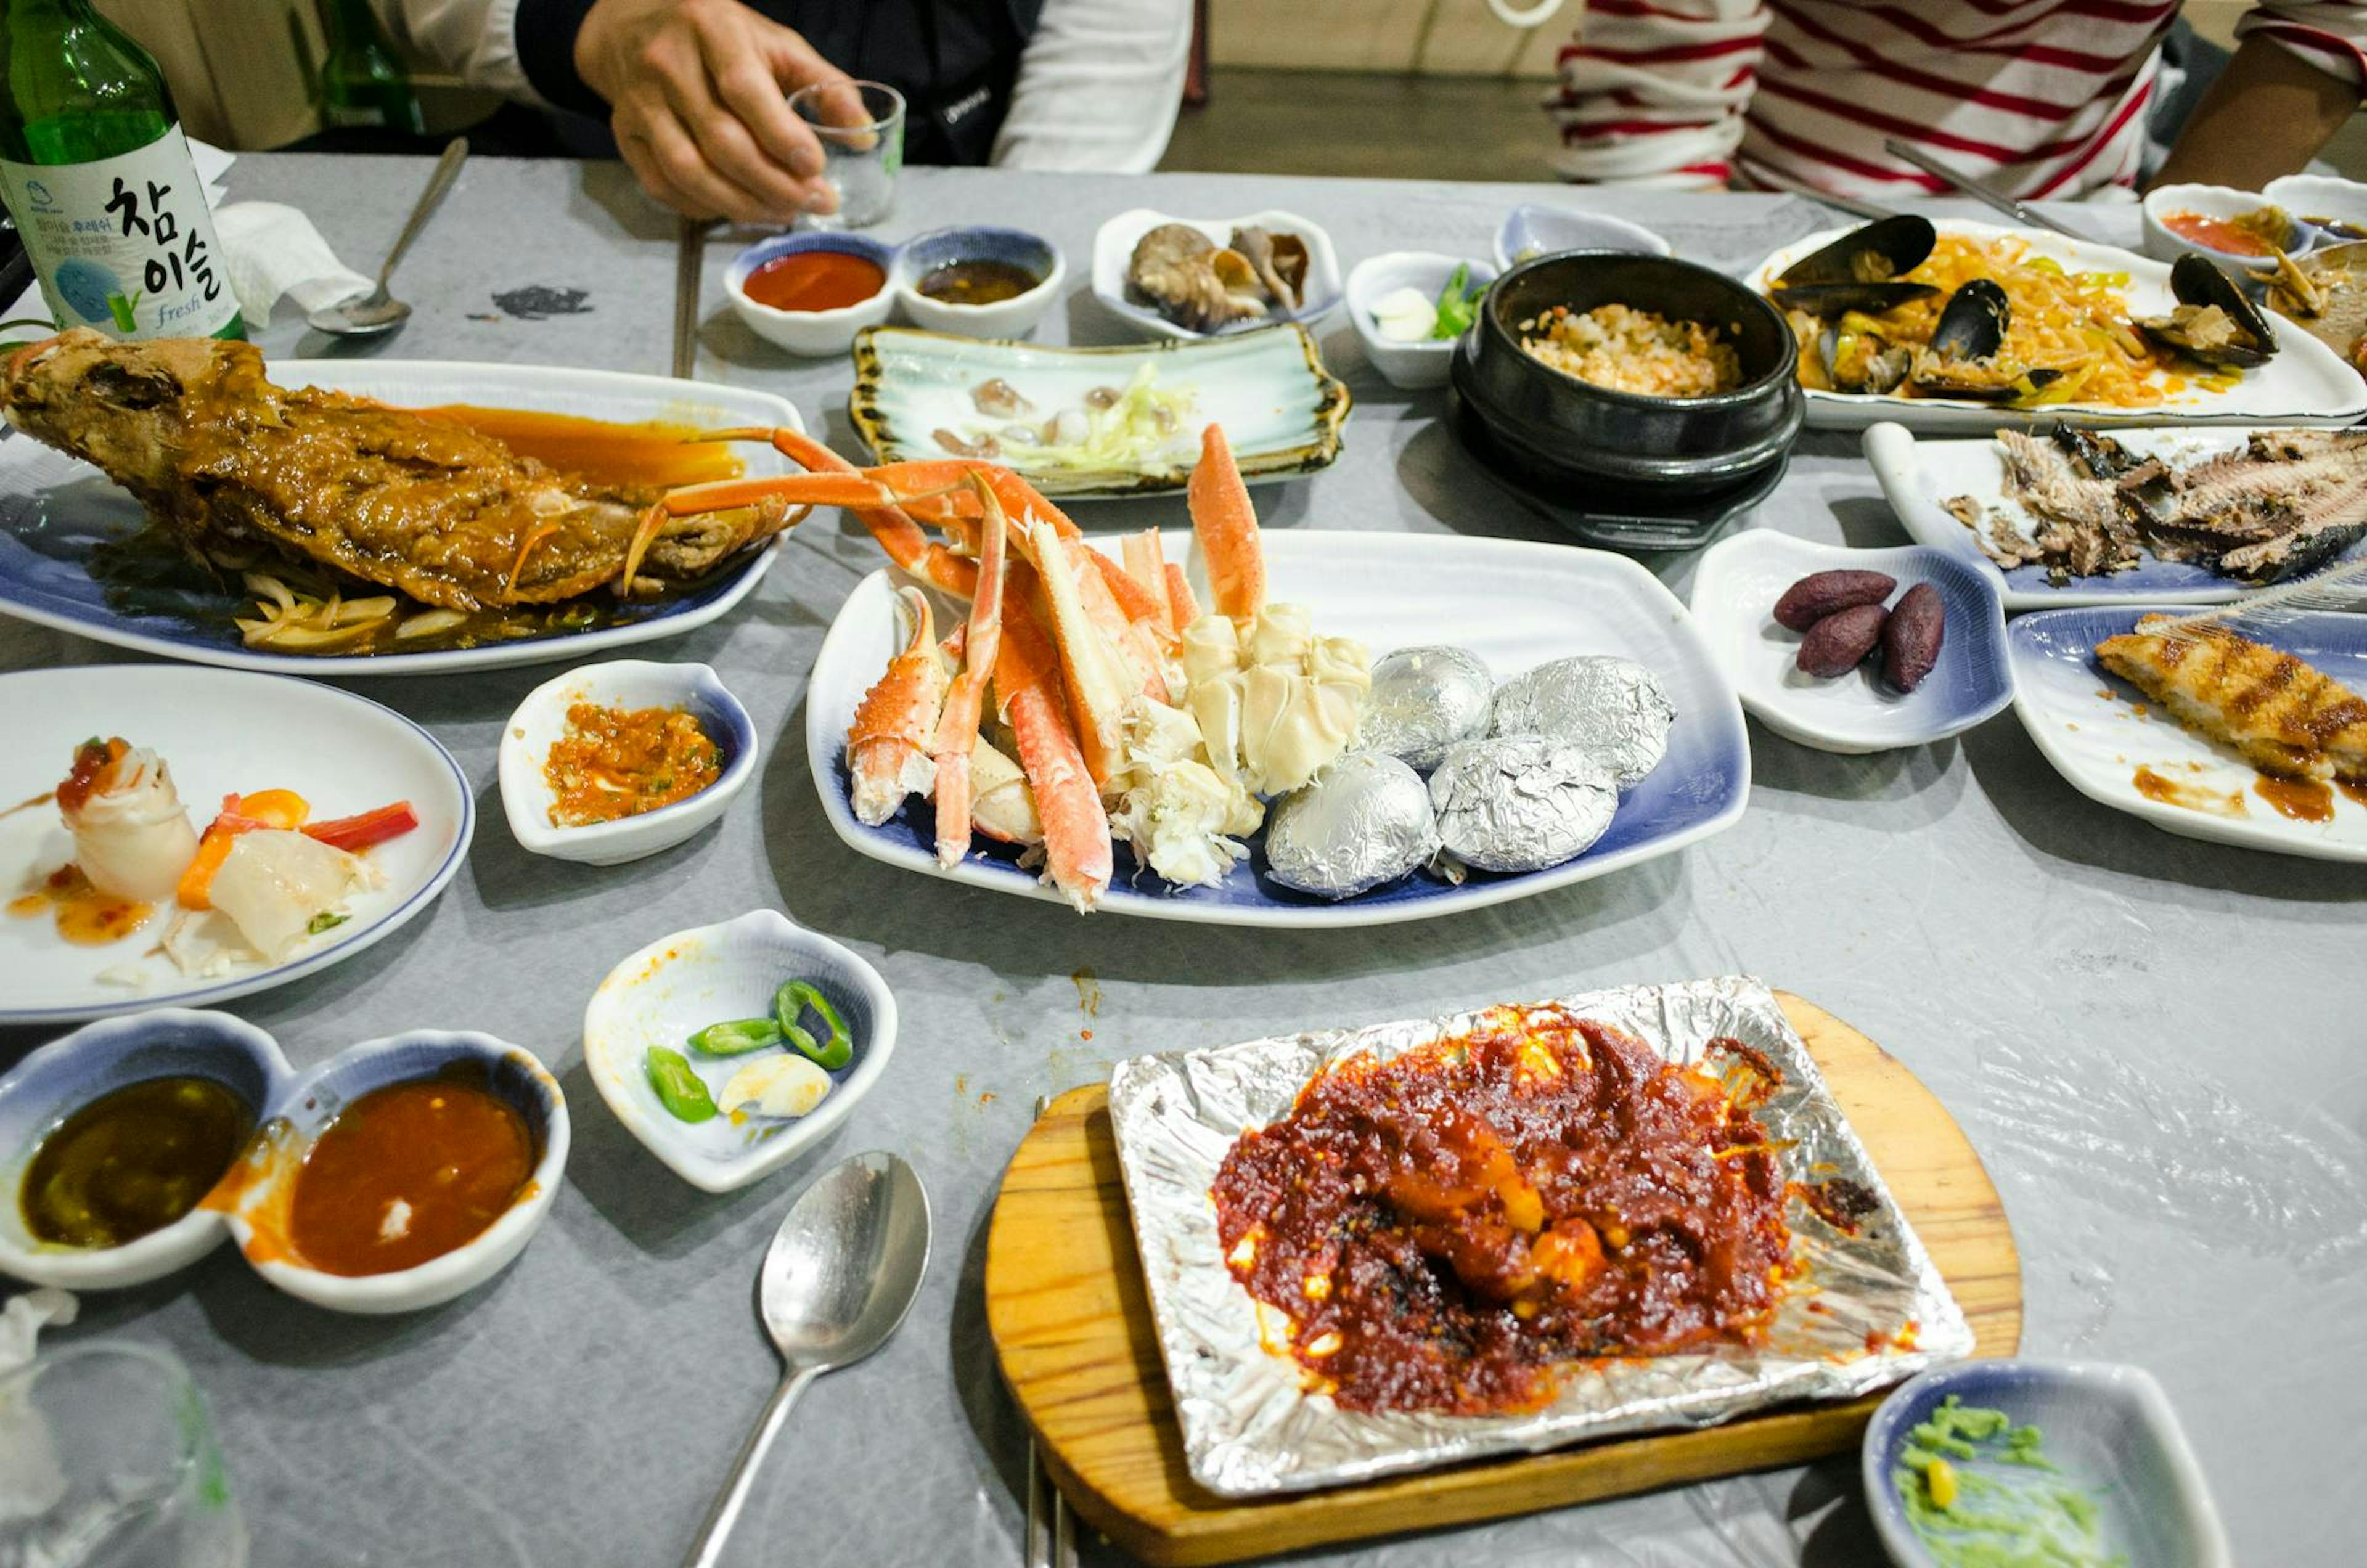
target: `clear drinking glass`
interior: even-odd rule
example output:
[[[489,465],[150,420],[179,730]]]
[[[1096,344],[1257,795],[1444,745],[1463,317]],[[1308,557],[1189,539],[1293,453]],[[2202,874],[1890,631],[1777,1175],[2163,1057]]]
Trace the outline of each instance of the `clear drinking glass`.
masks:
[[[102,1338],[47,1351],[0,1378],[0,1562],[54,1564],[58,1568],[244,1568],[248,1536],[231,1490],[203,1396],[178,1359],[158,1347]]]
[[[835,213],[810,215],[801,226],[824,229],[862,228],[883,221],[892,214],[896,179],[901,166],[906,103],[900,92],[878,82],[847,79],[806,86],[789,96],[788,106],[812,129],[825,153],[824,177],[838,196]]]

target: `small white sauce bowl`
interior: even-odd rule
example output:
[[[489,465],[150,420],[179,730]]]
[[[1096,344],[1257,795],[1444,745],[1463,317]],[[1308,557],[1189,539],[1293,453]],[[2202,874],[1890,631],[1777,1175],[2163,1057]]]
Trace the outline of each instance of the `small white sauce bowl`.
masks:
[[[926,330],[984,339],[1017,338],[1031,333],[1059,294],[1065,276],[1065,262],[1058,247],[1038,236],[1020,230],[983,226],[944,228],[914,238],[898,250],[894,283],[900,306],[911,321]],[[1010,262],[1038,276],[1037,284],[1012,299],[987,304],[968,304],[935,299],[921,292],[920,285],[932,272],[952,264],[988,260]]]
[[[1496,269],[1501,273],[1531,256],[1577,250],[1605,250],[1664,256],[1673,254],[1666,239],[1639,225],[1612,216],[1549,203],[1516,204],[1499,226],[1493,244]]]
[[[750,246],[734,258],[727,273],[727,292],[741,319],[762,337],[793,354],[809,357],[827,357],[847,352],[859,330],[886,321],[897,300],[894,284],[895,250],[862,235],[840,231],[815,231],[779,235]],[[880,288],[866,299],[832,310],[784,311],[753,299],[745,292],[748,279],[761,266],[785,256],[812,251],[830,251],[857,255],[877,265],[883,274]]]
[[[845,946],[799,927],[777,911],[761,908],[722,923],[679,931],[650,944],[620,962],[598,986],[584,1012],[583,1044],[585,1066],[600,1095],[625,1127],[677,1176],[709,1193],[732,1190],[787,1165],[831,1133],[878,1081],[893,1052],[899,1021],[894,998],[875,968]],[[697,1123],[681,1122],[667,1111],[648,1080],[645,1052],[653,1045],[678,1051],[715,1094],[736,1070],[759,1054],[706,1059],[687,1047],[688,1036],[714,1023],[769,1016],[776,987],[790,978],[813,983],[837,1009],[853,1036],[854,1056],[846,1067],[831,1072],[833,1089],[812,1112],[791,1122],[758,1118],[739,1125],[722,1114]]]
[[[752,717],[708,665],[626,660],[581,666],[533,690],[506,721],[498,749],[498,776],[505,817],[519,844],[531,852],[563,861],[600,865],[622,863],[676,846],[717,820],[755,772],[760,747]],[[652,707],[684,708],[693,714],[724,754],[719,780],[695,795],[659,809],[609,822],[576,827],[554,827],[549,815],[553,799],[545,771],[551,745],[567,732],[569,709],[581,703],[628,709]]]
[[[2297,220],[2327,219],[2367,230],[2367,184],[2331,176],[2295,175],[2274,179],[2263,186],[2262,197],[2270,203],[2282,208]],[[2337,237],[2328,237],[2327,243],[2343,243]]]
[[[1400,341],[1381,334],[1374,312],[1376,302],[1400,288],[1412,288],[1434,302],[1457,267],[1468,265],[1470,281],[1489,285],[1497,276],[1497,268],[1487,262],[1423,252],[1390,252],[1369,257],[1351,271],[1345,286],[1349,314],[1367,358],[1387,381],[1404,390],[1444,386],[1449,376],[1455,339]]]
[[[2219,220],[2232,219],[2279,204],[2266,195],[2214,186],[2188,184],[2157,187],[2146,195],[2141,205],[2145,254],[2157,261],[2171,262],[2191,250],[2227,266],[2259,273],[2273,273],[2277,265],[2273,256],[2248,256],[2223,251],[2181,237],[2166,226],[2166,220],[2172,214],[2185,212]],[[2318,231],[2296,221],[2287,254],[2298,257],[2311,249]],[[2288,215],[2297,220],[2299,215],[2287,209]]]
[[[420,1310],[450,1301],[489,1280],[516,1258],[546,1218],[562,1179],[571,1143],[571,1125],[561,1087],[536,1057],[522,1048],[481,1032],[421,1030],[357,1044],[295,1079],[267,1133],[243,1156],[249,1168],[226,1222],[251,1266],[275,1287],[320,1307],[355,1314],[379,1315]],[[481,1066],[488,1090],[509,1103],[522,1115],[539,1152],[525,1191],[492,1225],[464,1245],[412,1268],[371,1275],[334,1275],[305,1264],[286,1242],[285,1215],[307,1151],[327,1124],[361,1096],[383,1087],[431,1077],[464,1063]]]
[[[28,1282],[79,1292],[119,1289],[147,1283],[193,1263],[212,1250],[228,1234],[221,1213],[201,1205],[172,1224],[116,1247],[79,1249],[35,1241],[25,1226],[20,1198],[26,1170],[41,1140],[69,1115],[110,1092],[139,1082],[167,1077],[198,1077],[219,1082],[243,1099],[260,1124],[282,1100],[295,1076],[277,1043],[262,1030],[225,1013],[178,1009],[159,1009],[94,1022],[28,1054],[0,1080],[0,1272]]]

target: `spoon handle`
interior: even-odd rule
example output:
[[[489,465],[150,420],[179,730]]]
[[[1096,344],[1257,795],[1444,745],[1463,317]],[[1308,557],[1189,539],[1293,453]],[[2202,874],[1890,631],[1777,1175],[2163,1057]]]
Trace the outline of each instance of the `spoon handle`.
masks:
[[[470,150],[465,137],[456,137],[447,144],[428,182],[381,267],[377,282],[383,291],[401,259],[453,185]]]
[[[820,1371],[810,1367],[792,1371],[779,1384],[739,1456],[731,1474],[708,1512],[694,1547],[685,1561],[685,1568],[710,1568],[721,1559],[723,1548],[751,1490],[764,1456],[783,1427],[795,1401]]]

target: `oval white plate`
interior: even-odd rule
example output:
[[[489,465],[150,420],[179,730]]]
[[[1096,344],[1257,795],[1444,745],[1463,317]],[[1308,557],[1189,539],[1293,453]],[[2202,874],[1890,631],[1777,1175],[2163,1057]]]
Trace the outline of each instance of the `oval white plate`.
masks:
[[[1860,429],[1877,421],[1894,420],[1920,432],[1988,434],[1999,424],[2071,417],[2087,423],[2161,425],[2173,423],[2345,424],[2367,411],[2367,383],[2324,344],[2271,314],[2281,350],[2267,365],[2245,373],[2236,386],[2222,392],[2193,387],[2156,408],[2124,409],[2075,401],[2027,410],[2006,410],[1976,401],[1807,390],[1807,423],[1811,428]],[[2123,292],[2133,316],[2165,316],[2174,305],[2168,265],[2127,251],[2045,232],[1960,220],[1941,220],[1940,232],[1987,241],[2012,235],[2027,242],[2032,254],[2053,258],[2069,270],[2126,273],[2132,281]],[[1790,264],[1849,231],[1839,228],[1816,233],[1772,254],[1746,280],[1761,292]]]
[[[1222,336],[1291,321],[1311,326],[1341,304],[1344,291],[1336,254],[1327,231],[1310,220],[1285,210],[1269,209],[1231,218],[1206,219],[1180,218],[1144,208],[1120,213],[1101,224],[1093,243],[1091,285],[1096,299],[1117,318],[1161,335],[1180,339]],[[1309,264],[1303,288],[1304,307],[1286,317],[1259,317],[1234,322],[1211,334],[1195,332],[1127,298],[1125,276],[1137,243],[1151,229],[1172,221],[1199,231],[1219,247],[1227,245],[1235,228],[1252,226],[1298,235],[1308,246]]]
[[[140,505],[87,465],[26,437],[0,442],[0,613],[163,658],[221,667],[323,678],[432,673],[582,659],[694,629],[725,615],[752,592],[772,564],[778,540],[688,592],[669,598],[631,621],[583,632],[518,638],[468,649],[376,655],[305,657],[248,650],[229,617],[247,612],[248,597],[207,587],[193,570],[176,614],[133,613],[119,606],[88,568],[94,547],[144,526]],[[739,388],[612,372],[492,363],[289,359],[270,361],[268,375],[280,387],[320,386],[411,408],[460,404],[546,412],[619,423],[662,422],[711,427],[803,425],[795,407],[778,396]],[[750,476],[795,471],[787,460],[760,442],[741,448]]]
[[[6,757],[0,760],[0,797],[11,804],[51,791],[64,775],[75,746],[93,735],[119,735],[163,755],[194,826],[202,831],[226,795],[283,786],[304,795],[320,819],[349,816],[407,798],[420,826],[368,852],[384,884],[350,900],[350,920],[307,942],[292,958],[210,979],[187,978],[163,955],[142,957],[160,939],[172,911],[162,908],[142,930],[108,946],[82,946],[60,938],[49,912],[0,916],[0,1025],[74,1021],[156,1007],[209,1005],[283,984],[352,957],[418,915],[444,888],[465,858],[476,820],[472,791],[456,761],[426,731],[390,708],[331,687],[276,676],[165,665],[69,667],[0,675],[0,712],[8,715]],[[0,817],[0,886],[11,899],[73,857],[72,839],[53,807],[42,804]],[[101,980],[100,974],[129,964],[151,979],[145,989]]]
[[[1995,581],[2008,613],[2101,604],[2204,605],[2229,602],[2248,590],[2248,585],[2196,564],[2159,560],[2147,552],[2126,571],[2071,579],[2059,588],[2051,584],[2043,565],[2002,570],[1983,552],[1973,533],[1942,507],[1943,501],[1968,494],[1985,510],[1997,509],[2018,518],[2027,515],[2019,504],[2007,500],[2003,456],[1997,440],[1920,440],[1902,424],[1887,421],[1867,427],[1863,449],[1886,500],[1913,540],[1961,559]],[[2255,426],[2185,427],[2115,429],[2111,437],[2137,455],[2158,456],[2181,465],[2243,449]],[[2367,538],[2355,543],[2338,560],[2367,554]]]
[[[2048,611],[2018,617],[2008,633],[2017,715],[2048,761],[2083,795],[2184,837],[2320,859],[2367,862],[2367,807],[2336,791],[2329,821],[2312,823],[2286,818],[2253,790],[2256,771],[2233,751],[2190,731],[2136,690],[2105,671],[2091,651],[2100,641],[2132,629],[2142,615],[2169,607],[2112,605]],[[2299,615],[2273,628],[2242,627],[2254,639],[2294,655],[2356,693],[2367,694],[2367,615],[2321,612]],[[2177,783],[2242,800],[2242,816],[2224,816],[2150,798],[2137,791],[2133,777],[2140,765]]]
[[[1129,851],[1116,847],[1117,872],[1100,910],[1181,921],[1268,927],[1353,927],[1420,919],[1524,897],[1674,852],[1738,821],[1748,799],[1751,761],[1740,706],[1684,606],[1650,573],[1625,556],[1568,546],[1454,536],[1288,529],[1263,535],[1273,600],[1309,605],[1318,630],[1363,638],[1372,655],[1429,642],[1467,647],[1501,680],[1566,655],[1618,654],[1653,670],[1679,711],[1665,758],[1648,777],[1625,794],[1606,834],[1579,858],[1541,871],[1505,874],[1476,873],[1455,886],[1426,869],[1337,904],[1294,893],[1265,875],[1261,834],[1251,836],[1252,858],[1217,886],[1176,890],[1148,874],[1132,885]],[[933,807],[913,799],[878,828],[862,825],[850,810],[842,753],[855,708],[898,649],[889,572],[878,570],[856,586],[834,620],[809,680],[808,761],[824,810],[839,837],[864,854],[934,876],[1056,902],[1061,897],[1015,863],[1008,846],[981,847],[949,872],[934,860]],[[1187,531],[1166,532],[1171,558],[1182,561],[1191,544]]]
[[[2003,611],[1993,584],[1971,567],[1942,551],[1914,546],[1863,550],[1825,545],[1767,529],[1750,529],[1732,536],[1703,554],[1690,600],[1696,623],[1747,711],[1783,737],[1820,750],[1858,755],[1924,744],[1960,733],[2000,712],[2012,698]],[[1943,639],[1936,665],[1913,693],[1897,693],[1883,680],[1876,660],[1839,679],[1820,680],[1799,672],[1795,662],[1803,636],[1776,624],[1771,611],[1784,591],[1803,577],[1829,569],[1883,571],[1898,581],[1891,604],[1914,583],[1929,582],[1940,592],[1944,608]]]

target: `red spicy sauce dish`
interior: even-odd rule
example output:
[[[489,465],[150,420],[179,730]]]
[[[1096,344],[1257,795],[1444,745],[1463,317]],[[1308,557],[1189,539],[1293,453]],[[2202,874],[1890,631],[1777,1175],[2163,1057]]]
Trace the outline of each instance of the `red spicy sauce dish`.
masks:
[[[778,310],[810,312],[845,309],[873,298],[886,286],[887,272],[879,264],[865,256],[848,252],[820,248],[791,252],[763,263],[749,274],[741,288],[751,300]]]

